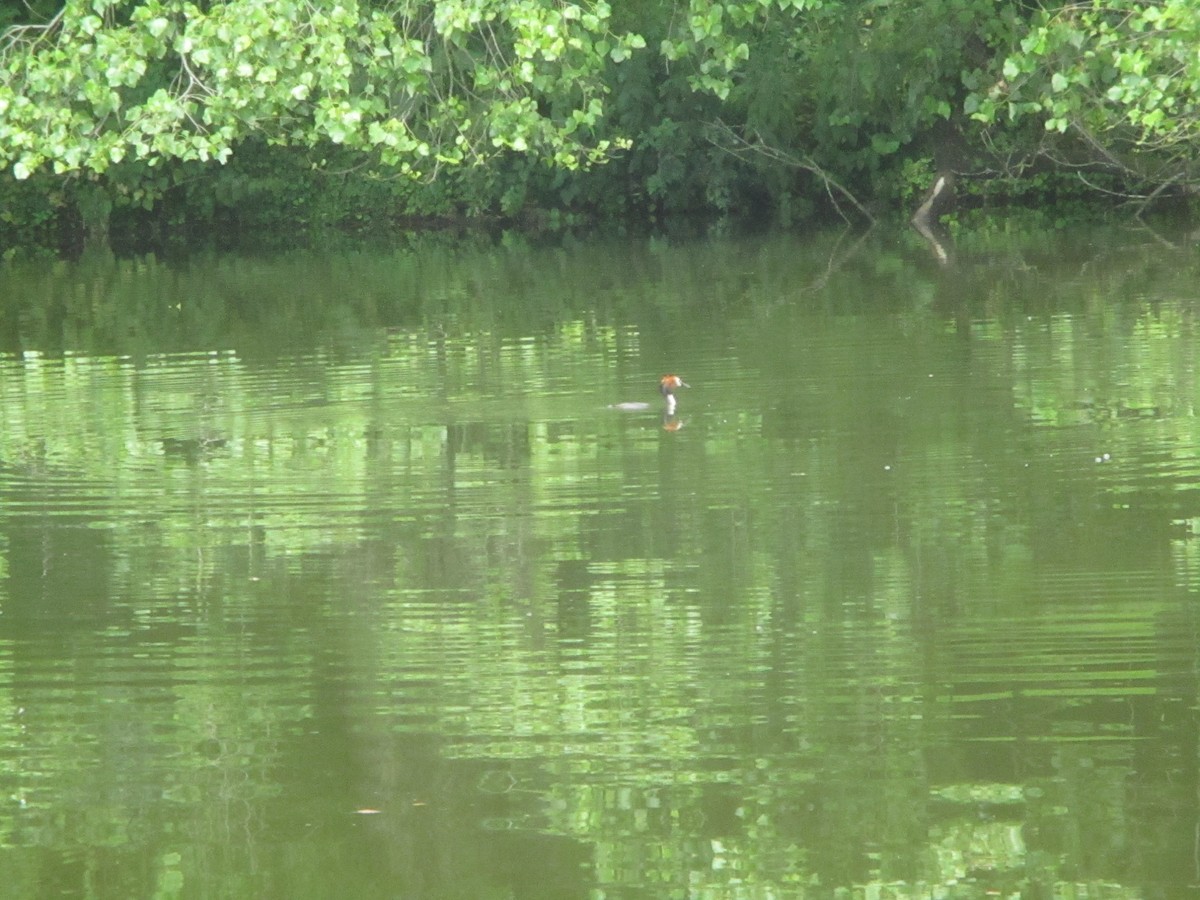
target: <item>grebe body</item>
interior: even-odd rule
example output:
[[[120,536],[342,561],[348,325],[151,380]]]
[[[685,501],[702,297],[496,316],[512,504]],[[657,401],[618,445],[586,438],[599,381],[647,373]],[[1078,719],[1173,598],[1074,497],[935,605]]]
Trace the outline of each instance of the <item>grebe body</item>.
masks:
[[[675,395],[675,391],[682,387],[691,387],[678,376],[673,374],[661,376],[659,383],[659,389],[665,400],[665,415],[670,416],[674,415],[677,403]],[[608,408],[626,411],[640,411],[649,409],[651,404],[643,402],[625,402],[613,404]]]

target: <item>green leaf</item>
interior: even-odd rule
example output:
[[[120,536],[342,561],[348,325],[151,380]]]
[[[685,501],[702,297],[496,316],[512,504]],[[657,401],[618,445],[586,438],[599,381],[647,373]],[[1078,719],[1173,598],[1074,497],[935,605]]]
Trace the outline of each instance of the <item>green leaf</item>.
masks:
[[[901,146],[900,142],[892,137],[877,134],[872,136],[871,141],[872,148],[875,153],[881,156],[886,156],[895,153]]]

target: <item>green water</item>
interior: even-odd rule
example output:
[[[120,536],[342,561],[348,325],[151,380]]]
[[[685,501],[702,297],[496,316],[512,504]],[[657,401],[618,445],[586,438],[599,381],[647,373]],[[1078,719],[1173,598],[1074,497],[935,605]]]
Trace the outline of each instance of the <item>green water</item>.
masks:
[[[688,243],[636,241],[535,249],[515,241],[449,246],[433,241],[355,254],[13,264],[0,269],[0,864],[4,897],[690,898],[1180,896],[1197,885],[1200,627],[1200,268],[1194,250],[1142,231],[1081,233],[961,235],[946,265],[909,231]],[[676,417],[662,417],[656,380],[667,371],[687,379]],[[644,413],[607,408],[629,400],[651,403]]]

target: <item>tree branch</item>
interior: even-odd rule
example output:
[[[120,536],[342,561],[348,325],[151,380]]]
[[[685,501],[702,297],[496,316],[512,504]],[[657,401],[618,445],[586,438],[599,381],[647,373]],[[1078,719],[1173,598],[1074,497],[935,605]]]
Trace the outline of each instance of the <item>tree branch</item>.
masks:
[[[713,145],[741,159],[762,158],[774,163],[809,172],[821,180],[834,209],[848,223],[852,222],[838,202],[837,194],[853,206],[872,226],[876,222],[875,218],[849,190],[806,154],[795,154],[767,144],[756,133],[753,141],[748,141],[726,124],[718,120],[710,124],[708,140]]]

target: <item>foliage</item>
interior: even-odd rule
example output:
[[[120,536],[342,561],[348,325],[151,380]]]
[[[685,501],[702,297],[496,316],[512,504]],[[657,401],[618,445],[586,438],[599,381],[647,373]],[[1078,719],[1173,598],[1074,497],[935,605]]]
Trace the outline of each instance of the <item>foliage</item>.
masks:
[[[841,182],[849,193],[866,193],[892,204],[901,195],[897,170],[911,157],[929,158],[930,131],[946,124],[966,97],[959,74],[989,43],[1000,44],[1013,22],[977,0],[957,0],[953,3],[912,0],[896,3],[728,2],[693,0],[685,10],[658,3],[637,4],[614,17],[616,27],[639,30],[649,48],[611,73],[612,99],[607,117],[613,134],[628,137],[632,146],[605,168],[568,178],[600,202],[623,198],[625,212],[658,217],[698,211],[788,222],[808,215]]]
[[[570,167],[601,159],[612,145],[592,136],[607,90],[600,76],[608,58],[623,58],[639,45],[635,36],[616,38],[607,28],[609,9],[602,1],[587,8],[532,1],[518,3],[399,0],[375,6],[353,0],[233,0],[201,6],[182,0],[70,0],[50,23],[9,28],[2,52],[4,80],[0,88],[0,157],[19,180],[46,166],[59,175],[78,172],[103,175],[120,166],[154,167],[166,160],[225,162],[247,136],[316,149],[328,143],[370,152],[402,174],[428,174],[443,166],[485,159],[503,150],[534,151],[555,164]]]
[[[1200,81],[1200,11],[1187,1],[996,5],[982,0],[713,0],[556,3],[545,0],[70,0],[60,9],[40,0],[18,21],[10,7],[0,17],[0,127],[0,192],[27,178],[46,179],[51,219],[82,222],[93,239],[106,235],[108,215],[160,225],[222,227],[233,221],[279,229],[302,224],[475,217],[559,225],[588,220],[662,221],[682,215],[790,223],[829,206],[866,216],[913,201],[929,171],[955,169],[966,197],[1014,196],[1037,203],[1098,189],[1121,192],[1132,182],[1151,192],[1195,178]],[[9,215],[25,222],[22,202]]]
[[[958,76],[973,56],[984,52],[1011,28],[1011,17],[978,0],[883,2],[853,4],[781,0],[772,4],[749,2],[734,4],[692,0],[690,22],[693,40],[664,40],[663,47],[666,57],[690,59],[695,65],[689,82],[726,100],[725,118],[768,146],[800,148],[841,175],[875,171],[937,123],[951,117],[965,96]]]
[[[1048,5],[1040,10],[1017,45],[991,68],[974,71],[969,79],[973,89],[965,110],[982,123],[995,124],[1033,118],[1040,121],[1049,135],[1064,135],[1072,141],[1043,144],[1045,151],[1097,163],[1153,184],[1200,178],[1200,55],[1200,7],[1190,0],[1111,0]]]
[[[22,182],[0,179],[0,254],[7,256],[16,246],[23,244],[37,244],[48,246],[58,243],[60,219],[64,204],[62,187],[47,178],[36,178]]]

